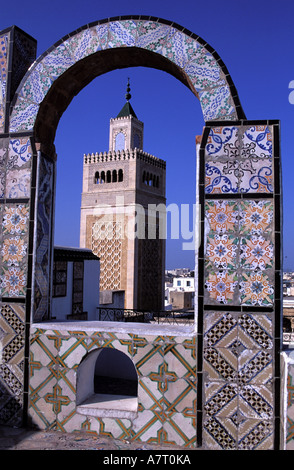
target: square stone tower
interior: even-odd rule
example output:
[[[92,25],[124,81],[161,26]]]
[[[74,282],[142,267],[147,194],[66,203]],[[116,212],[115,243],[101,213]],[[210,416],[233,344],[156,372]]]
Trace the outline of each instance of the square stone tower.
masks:
[[[84,155],[80,235],[80,246],[91,249],[100,259],[100,291],[124,291],[124,308],[145,310],[160,311],[164,306],[165,233],[165,220],[166,162],[143,151],[143,123],[139,121],[129,101],[131,97],[128,83],[125,105],[115,119],[110,119],[109,152]]]

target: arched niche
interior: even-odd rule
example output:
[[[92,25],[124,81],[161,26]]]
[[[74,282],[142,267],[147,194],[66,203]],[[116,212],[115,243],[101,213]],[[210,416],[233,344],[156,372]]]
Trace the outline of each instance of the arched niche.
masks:
[[[80,413],[89,415],[107,417],[129,417],[137,414],[138,404],[138,378],[136,369],[131,359],[124,353],[115,349],[106,347],[92,351],[84,357],[77,369],[76,396],[76,404]]]

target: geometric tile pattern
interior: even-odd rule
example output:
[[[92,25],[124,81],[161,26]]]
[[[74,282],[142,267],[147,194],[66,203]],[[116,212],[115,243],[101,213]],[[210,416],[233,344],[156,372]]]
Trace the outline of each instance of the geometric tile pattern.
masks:
[[[196,447],[196,346],[195,337],[154,336],[125,333],[100,332],[88,330],[85,322],[85,327],[82,331],[54,330],[43,330],[32,327],[30,354],[30,400],[29,413],[33,424],[43,429],[52,429],[70,432],[80,430],[121,439],[158,444],[176,444],[188,448]],[[77,369],[83,357],[98,348],[113,348],[126,354],[134,363],[138,376],[138,413],[134,419],[96,417],[79,414],[76,409]]]
[[[18,97],[13,109],[10,122],[10,132],[17,132],[33,129],[39,107],[55,80],[78,61],[86,58],[102,50],[113,49],[120,47],[137,47],[157,54],[162,56],[174,64],[186,78],[193,91],[199,98],[205,120],[222,119],[233,120],[237,118],[240,106],[235,93],[231,93],[231,86],[227,79],[227,72],[218,55],[200,38],[194,34],[179,28],[175,24],[146,17],[134,17],[130,18],[112,19],[87,26],[73,33],[43,55],[34,63],[18,91]]]
[[[18,426],[22,424],[24,381],[24,358],[25,336],[25,311],[23,305],[17,304],[2,304],[0,312],[0,339],[2,350],[0,365],[0,394],[1,398],[0,405],[0,421],[2,424]]]
[[[270,318],[266,313],[258,314],[223,312],[212,312],[206,319],[205,331],[204,344],[204,359],[203,368],[206,375],[204,416],[205,438],[211,449],[265,449],[272,448],[273,428],[273,383],[269,378],[273,376],[273,326]]]
[[[279,202],[280,192],[278,170],[279,146],[277,134],[278,122],[254,122],[240,121],[236,123],[217,123],[207,126],[201,145],[200,155],[205,169],[200,177],[200,183],[204,188],[202,219],[203,223],[202,235],[204,240],[199,255],[200,272],[204,275],[199,280],[199,294],[204,310],[202,315],[203,335],[202,346],[197,352],[202,355],[202,370],[198,372],[198,382],[202,381],[203,399],[203,408],[198,420],[203,447],[216,450],[247,449],[275,449],[278,432],[276,422],[279,412],[277,393],[278,369],[276,354],[279,350],[280,298],[279,264],[280,234]]]

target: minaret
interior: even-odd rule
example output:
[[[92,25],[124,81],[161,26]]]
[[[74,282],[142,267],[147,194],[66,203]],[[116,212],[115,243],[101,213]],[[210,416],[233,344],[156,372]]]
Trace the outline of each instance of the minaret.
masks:
[[[128,80],[126,98],[126,103],[118,114],[116,118],[110,120],[109,145],[109,151],[125,151],[137,148],[138,149],[143,150],[143,134],[144,124],[140,121],[138,119],[129,101],[131,99],[129,78]]]
[[[128,79],[126,98],[126,102],[116,117],[110,120],[109,137],[109,151],[84,155],[80,237],[80,246],[90,248],[100,259],[100,292],[124,291],[124,307],[130,309],[150,310],[158,311],[163,309],[164,301],[165,239],[159,239],[159,216],[156,212],[154,218],[148,217],[148,205],[151,204],[155,207],[165,205],[165,162],[143,151],[143,137],[144,125],[137,117],[130,103],[130,84]],[[148,227],[151,234],[148,238]]]

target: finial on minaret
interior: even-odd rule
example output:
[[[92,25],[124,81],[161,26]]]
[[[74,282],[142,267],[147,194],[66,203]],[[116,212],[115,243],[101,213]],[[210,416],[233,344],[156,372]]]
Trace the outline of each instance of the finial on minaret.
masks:
[[[130,85],[129,81],[130,79],[128,78],[127,88],[127,92],[125,96],[127,101],[129,101],[131,97],[130,90]]]

